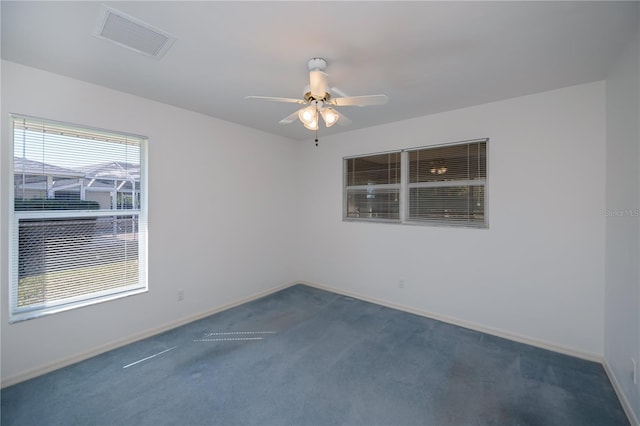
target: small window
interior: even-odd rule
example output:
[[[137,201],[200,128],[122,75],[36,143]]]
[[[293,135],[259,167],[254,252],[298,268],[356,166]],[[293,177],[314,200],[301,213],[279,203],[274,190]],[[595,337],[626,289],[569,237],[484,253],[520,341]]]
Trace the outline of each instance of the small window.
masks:
[[[400,152],[392,152],[361,157],[346,159],[345,164],[346,197],[344,217],[350,219],[375,220],[400,220],[399,204],[401,181],[401,157]]]
[[[13,207],[11,211],[11,255],[10,312],[11,321],[27,319],[141,292],[147,290],[146,235],[146,176],[145,172],[146,138],[96,130],[67,124],[13,115]]]
[[[485,226],[486,147],[486,141],[420,149],[408,151],[408,200],[407,221],[420,221],[453,225],[476,226],[481,227]]]
[[[400,151],[344,158],[344,173],[345,179],[343,216],[345,220],[390,221],[402,223],[423,223],[453,226],[486,227],[486,157],[487,139],[440,146],[416,148]]]

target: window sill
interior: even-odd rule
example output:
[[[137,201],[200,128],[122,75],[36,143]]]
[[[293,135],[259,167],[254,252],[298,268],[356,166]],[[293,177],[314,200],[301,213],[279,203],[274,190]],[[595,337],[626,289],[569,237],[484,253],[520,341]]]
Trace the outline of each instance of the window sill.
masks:
[[[48,308],[26,310],[12,314],[10,317],[9,324],[12,324],[24,321],[38,318],[71,310],[85,307],[101,303],[115,300],[131,296],[148,292],[148,287],[134,289],[92,298]]]

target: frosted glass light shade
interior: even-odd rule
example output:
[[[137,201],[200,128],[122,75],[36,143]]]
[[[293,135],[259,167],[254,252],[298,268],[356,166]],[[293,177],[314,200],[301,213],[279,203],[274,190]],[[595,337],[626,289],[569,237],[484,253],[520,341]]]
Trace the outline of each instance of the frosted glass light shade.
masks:
[[[330,127],[335,124],[338,120],[339,116],[338,112],[331,108],[326,108],[321,111],[322,118],[324,119],[324,120],[326,127]]]
[[[303,124],[307,125],[311,125],[315,121],[317,126],[317,110],[315,106],[308,106],[308,107],[301,109],[298,114],[299,118]]]

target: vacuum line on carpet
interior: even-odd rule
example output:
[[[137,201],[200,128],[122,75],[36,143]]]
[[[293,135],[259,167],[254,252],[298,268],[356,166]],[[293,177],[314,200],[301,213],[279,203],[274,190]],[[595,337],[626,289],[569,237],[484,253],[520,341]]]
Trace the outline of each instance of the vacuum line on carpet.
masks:
[[[123,365],[123,369],[125,369],[132,366],[150,359],[163,354],[177,348],[177,345],[173,347],[165,350],[158,353],[131,363],[124,366]]]
[[[277,332],[273,331],[237,331],[235,332],[214,332],[205,334],[205,336],[209,336],[228,335],[233,335],[254,334],[274,334]]]
[[[202,339],[194,339],[194,342],[203,342],[222,341],[238,341],[259,340],[263,340],[263,338],[261,337],[239,337],[235,338],[224,338]]]

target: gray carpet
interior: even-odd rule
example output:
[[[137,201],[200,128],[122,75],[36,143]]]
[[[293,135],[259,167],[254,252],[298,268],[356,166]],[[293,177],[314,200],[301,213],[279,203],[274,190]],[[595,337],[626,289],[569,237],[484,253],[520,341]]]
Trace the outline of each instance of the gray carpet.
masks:
[[[629,424],[601,365],[301,285],[296,285],[277,293],[5,389],[1,391],[1,425],[426,425],[625,425]]]

